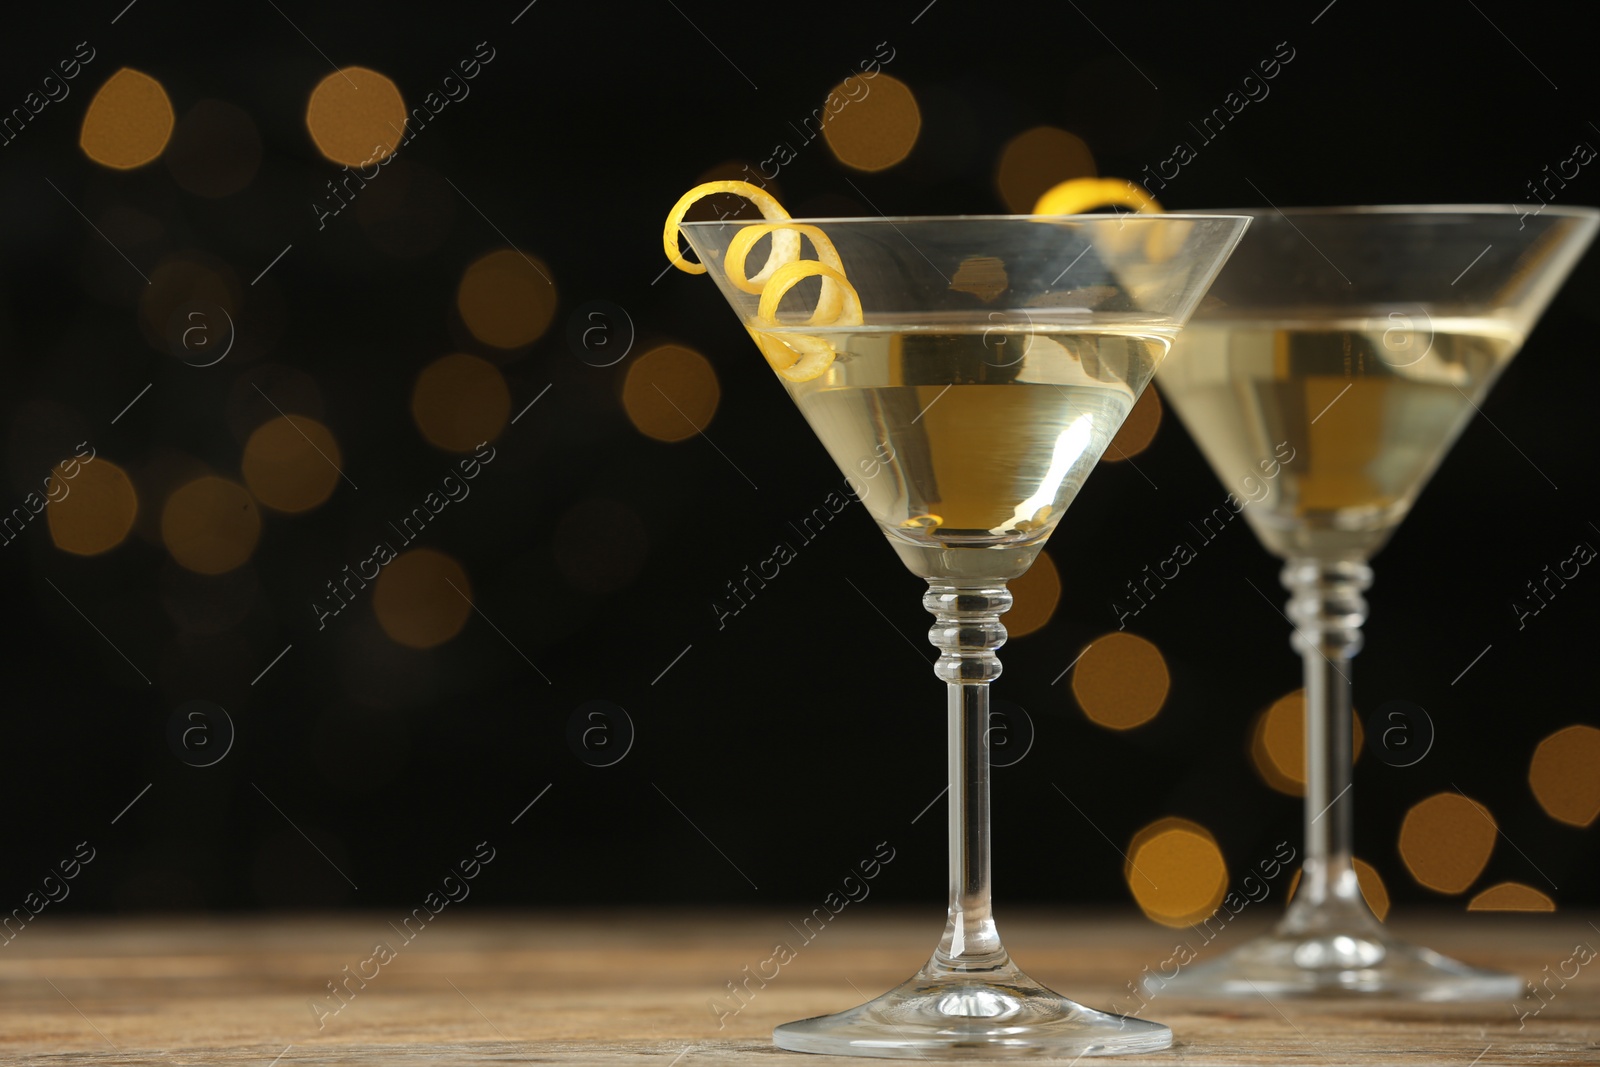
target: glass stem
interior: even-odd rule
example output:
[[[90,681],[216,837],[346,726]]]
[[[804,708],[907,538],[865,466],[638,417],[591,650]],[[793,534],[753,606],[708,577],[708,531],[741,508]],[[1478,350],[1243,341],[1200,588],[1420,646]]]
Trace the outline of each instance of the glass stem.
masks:
[[[989,684],[1002,673],[996,650],[1007,640],[1000,615],[1012,605],[1012,596],[1003,582],[970,586],[932,580],[923,604],[936,618],[928,639],[941,653],[934,671],[948,686],[948,808],[950,888],[947,929],[931,964],[941,970],[965,972],[997,970],[1009,963],[992,916],[990,859],[989,720]]]
[[[1295,628],[1291,644],[1302,655],[1305,686],[1305,725],[1306,791],[1303,875],[1285,922],[1289,928],[1305,931],[1354,924],[1363,929],[1378,927],[1361,894],[1353,862],[1353,712],[1351,690],[1351,659],[1362,647],[1361,627],[1368,608],[1361,594],[1372,582],[1372,570],[1364,561],[1347,559],[1321,560],[1306,558],[1289,560],[1280,577],[1291,596],[1287,612]]]

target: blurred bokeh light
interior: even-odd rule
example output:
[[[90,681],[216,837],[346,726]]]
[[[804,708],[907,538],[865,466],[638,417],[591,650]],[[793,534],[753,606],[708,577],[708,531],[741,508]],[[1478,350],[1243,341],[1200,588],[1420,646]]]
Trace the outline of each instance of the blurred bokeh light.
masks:
[[[1112,632],[1097,638],[1080,656],[1073,671],[1072,690],[1081,708],[1091,721],[1111,729],[1126,730],[1151,720],[1161,709],[1169,692],[1170,678],[1166,663],[1158,648],[1148,640],[1126,632]]]
[[[113,169],[131,169],[147,164],[160,156],[172,134],[175,122],[173,107],[163,86],[150,75],[125,67],[115,72],[100,88],[88,105],[80,132],[79,143],[85,154],[95,162]]]
[[[384,632],[398,644],[418,650],[433,648],[455,637],[464,626],[471,611],[472,588],[465,571],[455,559],[441,552],[425,548],[405,551],[383,567],[376,581],[373,597],[374,611]]]
[[[1357,875],[1359,888],[1368,906],[1380,921],[1385,920],[1390,909],[1391,903],[1387,889],[1376,868],[1361,859],[1352,857],[1352,863]]]
[[[1008,583],[1014,599],[1012,608],[1001,618],[1010,640],[1036,632],[1047,624],[1055,612],[1060,601],[1061,587],[1059,573],[1047,551],[1041,551],[1032,566],[1020,577]]]
[[[464,273],[457,292],[457,306],[464,322],[477,340],[497,348],[512,349],[531,344],[546,331],[556,311],[557,296],[550,272],[544,264],[513,249],[501,249],[483,256],[468,267]]]
[[[1552,912],[1556,911],[1556,904],[1549,896],[1534,888],[1520,883],[1507,881],[1487,888],[1472,897],[1467,906],[1467,911]]]
[[[1219,846],[1209,831],[1190,820],[1168,816],[1137,831],[1127,849],[1123,875],[1137,903],[1147,917],[1166,926],[1183,927],[1203,919],[1218,908],[1228,888],[1228,871]]]
[[[1163,410],[1157,389],[1153,387],[1146,387],[1139,397],[1103,455],[1103,461],[1117,462],[1139,454],[1153,442],[1162,420]]]
[[[1039,126],[1021,133],[1006,144],[1000,155],[995,180],[1001,199],[1012,213],[1030,213],[1042,194],[1061,182],[1076,178],[1099,176],[1093,154],[1083,140],[1070,132],[1049,126]]]
[[[1530,762],[1528,780],[1534,795],[1542,809],[1553,819],[1576,827],[1588,827],[1600,813],[1600,729],[1580,723],[1556,731],[1539,743]]]
[[[961,262],[951,279],[950,288],[955,291],[968,293],[985,302],[991,302],[1009,287],[1009,278],[1002,260],[991,256],[970,256]],[[999,360],[1003,364],[1007,361]]]
[[[424,368],[417,377],[412,394],[412,413],[419,430],[430,443],[446,451],[469,452],[481,443],[495,440],[504,429],[510,414],[510,392],[504,377],[494,365],[477,356],[457,353],[443,357]]]
[[[169,495],[162,513],[161,526],[162,540],[176,562],[197,573],[212,575],[225,573],[243,564],[253,553],[260,535],[261,519],[254,500],[242,486],[220,477],[207,475],[188,483]]]
[[[402,139],[407,119],[405,104],[395,83],[384,75],[362,66],[350,66],[338,70],[321,80],[311,93],[306,112],[306,126],[318,150],[332,162],[354,167],[382,161],[393,153]]]
[[[1442,792],[1418,802],[1406,813],[1399,836],[1400,855],[1411,875],[1421,885],[1441,893],[1456,894],[1465,891],[1481,873],[1489,860],[1497,834],[1497,826],[1487,808],[1457,792]]]
[[[904,160],[915,145],[921,129],[921,113],[911,89],[898,79],[881,72],[869,80],[851,78],[832,89],[823,107],[831,113],[822,124],[822,134],[838,160],[850,168],[871,172],[884,170]],[[850,85],[852,80],[867,87],[864,94]]]
[[[720,398],[720,387],[716,373],[710,362],[697,352],[679,345],[666,343],[640,355],[629,367],[622,390],[622,402],[629,419],[640,433],[660,441],[673,442],[685,440],[706,429],[716,412]]]
[[[138,510],[137,494],[126,471],[104,458],[97,456],[86,464],[70,460],[53,470],[50,491],[58,497],[48,507],[46,514],[51,537],[58,548],[77,555],[90,556],[105,552],[121,544],[133,526]]]
[[[323,424],[306,416],[280,416],[258,427],[245,445],[242,463],[242,474],[251,493],[264,505],[275,510],[290,513],[304,512],[321,504],[331,495],[339,480],[342,456],[335,438]]]
[[[165,157],[167,168],[180,187],[191,193],[209,198],[220,198],[242,191],[254,178],[262,162],[263,146],[256,125],[246,112],[232,104],[221,100],[205,99],[197,102],[178,122]]]
[[[1256,720],[1252,734],[1251,756],[1254,766],[1265,782],[1273,789],[1291,796],[1305,796],[1305,690],[1299,689],[1287,694],[1262,711]],[[1359,717],[1352,715],[1354,760],[1359,761],[1364,742],[1364,730]]]

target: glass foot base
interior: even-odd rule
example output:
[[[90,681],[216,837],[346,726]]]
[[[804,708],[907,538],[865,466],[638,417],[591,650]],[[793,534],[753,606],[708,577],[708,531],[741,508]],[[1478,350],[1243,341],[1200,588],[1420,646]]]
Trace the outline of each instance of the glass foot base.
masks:
[[[1512,998],[1522,995],[1524,982],[1515,975],[1474,967],[1428,949],[1392,939],[1380,931],[1356,933],[1286,933],[1282,931],[1259,937],[1214,960],[1185,967],[1173,978],[1148,973],[1142,982],[1147,992],[1196,997],[1385,995],[1418,1001],[1433,1002]]]
[[[784,1024],[773,1029],[774,1044],[788,1051],[891,1058],[960,1058],[1006,1056],[1075,1057],[1157,1051],[1171,1046],[1172,1032],[1163,1024],[1095,1011],[1067,999],[1031,980],[1011,963],[976,973],[953,972],[932,960],[915,978],[860,1006],[843,1012]]]

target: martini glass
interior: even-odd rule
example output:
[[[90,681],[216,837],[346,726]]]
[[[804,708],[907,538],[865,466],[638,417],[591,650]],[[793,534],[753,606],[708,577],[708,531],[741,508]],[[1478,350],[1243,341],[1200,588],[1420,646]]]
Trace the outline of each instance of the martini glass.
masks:
[[[1546,207],[1537,216],[1498,206],[1254,209],[1255,221],[1161,373],[1158,383],[1218,475],[1239,497],[1244,515],[1262,544],[1286,562],[1281,574],[1305,681],[1306,782],[1303,877],[1296,896],[1275,931],[1167,979],[1148,975],[1147,989],[1195,995],[1381,993],[1428,1002],[1517,996],[1523,988],[1517,977],[1470,966],[1391,937],[1364,903],[1352,863],[1352,732],[1351,657],[1361,649],[1371,557],[1384,545],[1593,237],[1600,211]]]
[[[947,927],[937,949],[916,976],[861,1007],[776,1027],[774,1042],[788,1050],[901,1058],[1125,1053],[1166,1048],[1172,1037],[1166,1025],[1094,1011],[1047,989],[1015,967],[1002,944],[990,909],[989,686],[1002,672],[996,653],[1007,637],[1000,618],[1013,601],[1005,583],[1027,571],[1248,222],[1236,216],[1118,217],[1107,216],[809,219],[784,224],[825,233],[863,310],[856,325],[811,325],[832,281],[810,277],[785,294],[774,315],[761,313],[762,298],[729,277],[725,255],[746,222],[687,222],[682,232],[769,360],[832,354],[825,367],[806,381],[783,379],[791,397],[841,471],[871,486],[858,494],[906,566],[929,584],[922,604],[936,617],[929,639],[940,652],[934,672],[947,686],[950,890]],[[762,237],[750,251],[758,264],[770,238]]]

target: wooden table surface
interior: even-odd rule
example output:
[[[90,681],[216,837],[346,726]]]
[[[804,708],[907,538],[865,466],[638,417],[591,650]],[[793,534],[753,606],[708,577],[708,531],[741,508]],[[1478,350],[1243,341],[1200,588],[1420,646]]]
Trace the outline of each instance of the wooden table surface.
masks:
[[[943,914],[878,911],[829,926],[719,1030],[710,1002],[769,957],[776,941],[800,941],[788,924],[804,912],[769,913],[587,912],[569,916],[444,913],[410,943],[400,941],[387,914],[231,919],[79,919],[43,914],[0,950],[0,1064],[412,1065],[537,1063],[695,1065],[882,1062],[808,1057],[776,1050],[768,1034],[778,1022],[848,1007],[906,978],[925,960],[939,933]],[[1434,1064],[1452,1067],[1600,1063],[1600,964],[1599,959],[1580,970],[1521,1023],[1510,1001],[1445,1006],[1260,999],[1217,1003],[1158,996],[1143,1015],[1170,1024],[1177,1038],[1169,1052],[1116,1059],[1122,1064]],[[1012,956],[1038,979],[1092,1006],[1132,1005],[1125,983],[1171,954],[1176,933],[1123,914],[1017,915],[1001,918]],[[1600,916],[1565,914],[1390,923],[1402,934],[1473,963],[1496,966],[1530,977],[1572,972],[1575,945],[1600,946]],[[377,974],[334,1015],[313,1010],[345,966]],[[365,963],[380,940],[400,949],[386,964]],[[1242,917],[1222,935],[1229,942],[1253,932]]]

